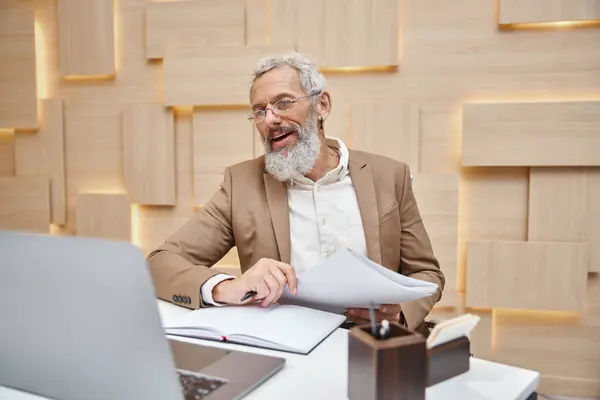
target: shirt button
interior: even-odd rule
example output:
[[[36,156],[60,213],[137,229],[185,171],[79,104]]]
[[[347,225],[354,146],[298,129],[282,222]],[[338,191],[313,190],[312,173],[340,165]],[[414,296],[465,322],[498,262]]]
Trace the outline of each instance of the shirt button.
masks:
[[[322,224],[325,225],[326,225],[327,222],[325,217],[323,217],[322,220]]]

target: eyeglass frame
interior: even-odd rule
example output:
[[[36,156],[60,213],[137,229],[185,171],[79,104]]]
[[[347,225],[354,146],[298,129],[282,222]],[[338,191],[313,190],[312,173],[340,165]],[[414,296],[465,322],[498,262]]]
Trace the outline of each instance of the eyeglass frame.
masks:
[[[303,96],[301,96],[291,100],[287,99],[282,99],[277,101],[270,107],[266,107],[266,108],[253,111],[247,118],[251,123],[258,124],[264,121],[267,115],[269,109],[274,115],[279,116],[274,109],[277,104],[286,101],[290,101],[290,108],[281,111],[287,111],[293,107],[296,103],[307,98],[318,95],[322,94],[322,90],[318,92]],[[259,122],[254,121],[254,113],[261,110],[264,114],[261,120],[257,121]]]

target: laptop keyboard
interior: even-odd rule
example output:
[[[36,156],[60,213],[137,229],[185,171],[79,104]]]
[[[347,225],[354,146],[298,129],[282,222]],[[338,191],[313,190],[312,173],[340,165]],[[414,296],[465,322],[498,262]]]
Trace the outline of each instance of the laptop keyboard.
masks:
[[[194,372],[181,370],[177,370],[179,376],[181,387],[182,385],[185,400],[201,400],[203,399],[219,387],[227,383],[227,380],[218,377],[206,375]]]

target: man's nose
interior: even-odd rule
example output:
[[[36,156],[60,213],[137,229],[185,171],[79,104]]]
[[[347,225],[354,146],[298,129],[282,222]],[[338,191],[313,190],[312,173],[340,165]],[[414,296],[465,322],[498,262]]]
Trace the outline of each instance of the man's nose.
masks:
[[[281,117],[277,116],[270,108],[266,110],[265,118],[264,120],[267,126],[271,128],[274,127],[279,126],[281,123]]]

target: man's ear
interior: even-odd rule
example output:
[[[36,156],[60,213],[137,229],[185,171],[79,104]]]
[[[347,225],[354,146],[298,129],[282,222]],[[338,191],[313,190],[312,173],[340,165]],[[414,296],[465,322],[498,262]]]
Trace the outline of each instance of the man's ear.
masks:
[[[330,92],[324,91],[319,97],[319,101],[317,105],[317,109],[319,116],[323,121],[327,119],[331,112],[331,97],[329,93]]]

